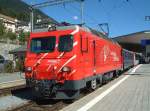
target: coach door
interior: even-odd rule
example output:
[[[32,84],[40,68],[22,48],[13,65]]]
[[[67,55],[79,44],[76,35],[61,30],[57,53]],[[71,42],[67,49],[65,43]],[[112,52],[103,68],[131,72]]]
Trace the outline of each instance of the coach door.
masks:
[[[94,39],[93,44],[93,72],[96,73],[96,43]]]

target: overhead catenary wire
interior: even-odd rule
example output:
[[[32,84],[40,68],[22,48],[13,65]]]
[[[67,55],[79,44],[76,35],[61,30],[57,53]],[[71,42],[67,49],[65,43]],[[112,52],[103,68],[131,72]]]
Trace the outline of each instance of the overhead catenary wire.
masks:
[[[32,6],[36,8],[40,8],[44,7],[49,6],[50,1],[51,2],[51,3],[50,7],[52,5],[53,6],[54,5],[63,4],[65,8],[65,4],[68,3],[70,1],[85,1],[83,0],[66,0],[62,1],[64,0],[56,0],[59,2],[55,3],[55,0],[49,0],[49,1],[43,2],[43,5],[42,3],[38,3],[33,5]],[[87,15],[89,14],[84,13],[87,19],[88,17],[93,23],[90,24],[99,24],[99,20],[98,22],[94,17]],[[76,10],[77,8],[77,11],[82,11],[80,9],[72,5],[72,8],[73,6]],[[99,0],[100,2],[102,1],[100,0]],[[63,2],[65,1],[66,2],[66,3]],[[67,11],[70,13],[68,10]],[[41,6],[41,4],[42,4],[42,5]],[[82,16],[82,18],[83,18],[83,17]],[[82,20],[82,22],[83,22],[83,21]]]
[[[43,8],[44,7],[57,5],[67,3],[76,2],[74,1],[79,2],[80,2],[81,6],[81,24],[83,24],[83,4],[84,0],[50,0],[45,2],[34,4],[33,3],[30,7],[31,12],[30,16],[31,14],[30,18],[31,17],[30,23],[31,21],[31,33],[33,30],[34,25],[33,27],[34,24],[33,23],[34,19],[33,21],[34,16],[33,12],[34,8]]]
[[[41,2],[43,3],[32,4],[31,6],[34,8],[41,8],[49,6],[53,6],[62,4],[66,3],[64,4],[68,3],[73,2],[82,2],[85,0],[48,0],[50,1]]]
[[[138,18],[143,16],[141,12],[139,10],[137,13],[137,9],[133,4],[131,0],[130,1],[128,0],[128,2],[127,2],[132,9],[133,12],[134,10],[134,13],[133,13],[136,17],[134,18]]]
[[[109,34],[109,30],[108,23],[102,23],[96,22],[98,21],[94,18],[85,13],[84,13],[87,17],[85,18],[89,18],[94,22],[89,23],[88,21],[88,24],[95,24],[97,28],[95,29],[97,30],[102,29],[100,30],[104,33],[107,33],[107,36]],[[68,10],[66,6],[64,6],[64,8],[68,13],[72,15],[72,11]],[[72,7],[75,11],[78,11],[81,10],[73,5],[71,5]],[[106,26],[107,32],[103,29],[103,26]]]
[[[66,3],[69,3],[71,1],[85,1],[83,0],[57,0],[59,2],[55,3],[56,0],[55,0],[50,0],[43,3],[45,4],[40,6],[41,3],[36,4],[32,5],[33,7],[38,8],[36,7],[41,8],[47,6],[49,6],[48,3],[51,2],[51,4],[50,6],[53,5],[51,6],[61,4],[63,5],[65,10],[71,14],[71,11],[66,8]],[[122,4],[126,1],[127,2],[129,2],[129,0],[122,0],[122,1],[118,6],[118,0],[115,1],[117,1],[110,11],[108,12],[106,12],[108,16],[106,17],[110,17],[111,13],[115,10],[120,8],[121,6],[122,8]],[[100,24],[100,21],[96,20],[93,16],[91,16],[85,12],[84,13],[85,17],[89,19],[91,21],[93,21],[88,24],[96,24],[96,25]],[[78,11],[80,11],[82,10],[78,8],[73,5],[72,4],[72,8],[73,8]],[[97,0],[101,3],[103,1],[101,0]],[[81,14],[82,16],[80,17],[83,18],[83,13]],[[83,19],[82,18],[82,23],[83,23]]]
[[[100,23],[93,17],[89,15],[85,12],[84,11],[84,15],[85,17],[90,19],[93,23],[98,23],[96,24]],[[81,10],[77,7],[71,4],[70,4],[73,9],[78,12],[79,11]]]
[[[102,2],[101,5],[105,11],[104,12],[106,15],[107,21],[108,19],[107,23],[109,23],[109,31],[111,27],[110,28],[111,24],[111,21],[114,20],[110,18],[114,17],[112,15],[114,14],[112,13],[120,9],[121,7],[122,9],[125,3],[131,1],[129,0],[116,0],[113,5],[111,9],[107,11],[104,5],[103,4]],[[113,30],[115,30],[114,27]]]

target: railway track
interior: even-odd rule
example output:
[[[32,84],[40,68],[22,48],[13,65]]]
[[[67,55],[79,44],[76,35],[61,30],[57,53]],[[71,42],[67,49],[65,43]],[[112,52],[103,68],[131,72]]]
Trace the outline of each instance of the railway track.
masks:
[[[2,91],[4,92],[5,90],[8,91],[6,90],[11,90],[11,95],[27,100],[28,101],[24,104],[17,106],[15,109],[13,108],[8,111],[58,111],[67,106],[73,102],[77,100],[72,101],[60,100],[45,100],[39,101],[35,100],[34,95],[32,92],[33,91],[27,88],[24,88],[24,86],[19,86],[17,87],[15,88],[17,89],[13,88],[15,90],[10,89],[6,89]],[[85,96],[89,94],[89,92],[90,94],[92,90],[91,90],[86,89],[82,90],[79,98],[77,99],[80,99]]]
[[[51,100],[46,100],[39,103],[34,101],[31,101],[27,104],[21,107],[17,108],[11,111],[58,111],[62,109],[64,107],[70,104],[68,103],[66,103],[61,100],[57,101]]]
[[[78,99],[74,100],[70,101],[72,100],[43,100],[39,101],[41,100],[36,100],[34,99],[29,102],[26,104],[22,106],[12,110],[10,111],[59,111],[63,108],[76,101],[77,100],[78,100],[87,95],[91,93],[93,91],[91,90],[83,89],[81,92],[80,97]]]

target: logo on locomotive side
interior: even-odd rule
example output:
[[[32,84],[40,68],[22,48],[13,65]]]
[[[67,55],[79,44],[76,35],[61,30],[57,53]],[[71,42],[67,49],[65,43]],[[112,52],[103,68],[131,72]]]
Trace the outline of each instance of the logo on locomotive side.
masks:
[[[110,59],[111,57],[113,61],[119,61],[119,57],[118,57],[116,52],[110,50],[109,46],[107,45],[106,45],[102,48],[101,53],[101,57],[102,57],[104,62],[106,62],[110,55]]]
[[[116,52],[111,52],[111,55],[113,59],[113,61],[119,61],[119,57],[117,56]]]
[[[104,46],[102,50],[103,51],[104,61],[104,63],[107,59],[109,55],[110,51],[109,46]]]

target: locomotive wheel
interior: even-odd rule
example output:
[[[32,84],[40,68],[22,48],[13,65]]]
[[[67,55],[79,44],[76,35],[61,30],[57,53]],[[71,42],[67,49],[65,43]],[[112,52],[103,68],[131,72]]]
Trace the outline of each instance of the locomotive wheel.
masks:
[[[119,75],[119,71],[117,70],[113,72],[113,77],[117,78]]]
[[[97,84],[96,79],[95,79],[91,81],[91,89],[94,90],[97,88]]]

